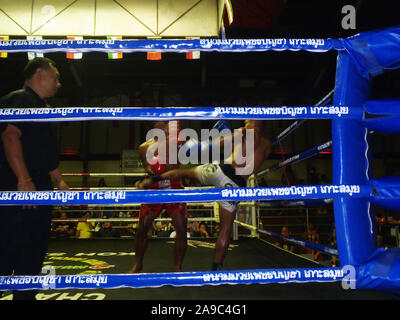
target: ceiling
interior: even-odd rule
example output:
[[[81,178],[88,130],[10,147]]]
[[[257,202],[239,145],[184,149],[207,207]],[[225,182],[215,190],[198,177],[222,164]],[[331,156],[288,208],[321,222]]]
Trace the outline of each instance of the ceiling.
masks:
[[[62,52],[45,55],[55,60],[61,72],[63,87],[60,91],[58,97],[69,104],[89,104],[93,97],[121,94],[145,94],[153,90],[162,91],[164,95],[173,94],[185,95],[185,100],[197,105],[208,105],[214,103],[225,103],[234,104],[238,101],[250,99],[253,103],[268,104],[278,101],[296,105],[313,103],[333,88],[336,56],[336,52],[322,53],[287,52],[245,53],[201,53],[201,60],[186,60],[184,54],[164,53],[161,61],[147,61],[145,53],[125,54],[122,60],[108,60],[103,53],[85,53],[82,60],[68,60]],[[234,11],[234,22],[230,27],[225,20],[227,38],[297,38],[310,38],[347,37],[360,32],[400,24],[400,19],[393,5],[395,1],[372,1],[360,0],[356,1],[274,0],[232,0]],[[8,59],[0,59],[0,69],[2,76],[0,82],[0,94],[4,94],[22,85],[21,70],[27,61],[26,54],[9,54]],[[344,30],[341,26],[341,20],[344,15],[340,12],[344,4],[353,4],[356,9],[356,30]]]
[[[59,0],[50,2],[43,0],[0,0],[0,34],[30,36],[106,36],[162,37],[170,36],[218,36],[224,5],[224,0],[128,0]]]
[[[184,54],[172,53],[163,54],[162,61],[147,61],[145,53],[137,53],[125,54],[122,60],[108,60],[104,53],[86,53],[81,60],[68,60],[62,52],[45,55],[55,60],[60,70],[63,87],[57,96],[63,103],[74,104],[89,104],[93,97],[127,94],[145,95],[155,90],[167,95],[179,94],[184,96],[183,102],[195,105],[208,105],[218,103],[234,104],[247,102],[260,104],[283,103],[297,105],[313,103],[333,88],[336,56],[336,52],[320,53],[292,52],[239,53],[201,53],[201,60],[186,60]],[[400,24],[398,13],[394,8],[395,1],[360,0],[356,1],[274,0],[232,0],[235,21],[230,27],[225,20],[227,38],[301,38],[334,38],[351,36],[359,32]],[[0,59],[0,71],[3,76],[0,81],[0,95],[4,94],[22,85],[21,71],[27,60],[26,53],[9,54],[8,59]],[[353,4],[356,9],[356,30],[344,30],[341,26],[341,20],[344,15],[340,12],[344,4]]]
[[[228,105],[313,105],[334,88],[336,52],[318,53],[284,51],[280,52],[246,53],[208,53],[202,52],[200,60],[186,60],[184,54],[174,53],[164,53],[160,61],[148,61],[145,53],[124,54],[123,60],[108,60],[106,55],[101,53],[85,53],[82,60],[71,60],[66,58],[64,53],[53,53],[46,56],[55,60],[60,71],[62,86],[52,105],[63,106],[88,106],[99,105],[107,106],[107,101],[116,102],[109,97],[127,96],[135,98],[129,100],[128,104],[134,100],[135,105],[146,106],[205,106]],[[393,1],[359,0],[352,1],[290,0],[232,0],[234,11],[234,23],[230,26],[225,20],[226,38],[337,38],[351,36],[359,32],[377,29],[400,24],[400,19]],[[0,59],[0,96],[18,88],[22,85],[21,72],[27,61],[27,55],[23,53],[9,54],[8,59]],[[396,95],[400,92],[400,71],[395,70],[373,80],[373,97],[378,98]],[[352,4],[356,9],[356,30],[344,30],[341,26],[342,15],[341,10],[344,4]],[[330,130],[329,125],[324,127],[328,137]],[[281,131],[285,124],[280,124],[275,127]]]

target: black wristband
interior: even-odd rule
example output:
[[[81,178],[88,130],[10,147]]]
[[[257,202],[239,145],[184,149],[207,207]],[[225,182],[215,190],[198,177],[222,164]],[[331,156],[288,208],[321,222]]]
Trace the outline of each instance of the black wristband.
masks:
[[[157,175],[154,175],[151,177],[152,183],[153,184],[162,180],[163,180],[159,174],[155,174]]]

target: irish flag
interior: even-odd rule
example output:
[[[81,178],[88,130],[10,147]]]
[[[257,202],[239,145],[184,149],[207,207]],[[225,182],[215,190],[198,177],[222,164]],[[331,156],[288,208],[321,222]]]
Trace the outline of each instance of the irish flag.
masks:
[[[66,54],[66,58],[69,59],[82,59],[83,54],[81,53],[77,53],[67,52]],[[83,40],[83,37],[81,36],[67,36],[67,40]]]
[[[108,55],[108,59],[122,59],[123,57],[123,53],[121,52],[109,52]],[[107,39],[110,40],[122,40],[122,36],[107,36]]]

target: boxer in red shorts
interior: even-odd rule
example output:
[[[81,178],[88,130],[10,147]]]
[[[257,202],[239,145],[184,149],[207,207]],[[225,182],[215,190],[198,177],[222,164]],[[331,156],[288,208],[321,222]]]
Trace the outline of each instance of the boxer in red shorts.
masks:
[[[140,209],[139,224],[135,241],[135,250],[136,262],[128,273],[138,273],[142,271],[144,254],[147,247],[147,234],[154,220],[165,210],[172,220],[176,233],[174,252],[174,272],[182,272],[182,266],[187,244],[187,212],[185,203],[166,203],[156,204],[142,204]],[[166,171],[179,168],[179,164],[169,164],[169,156],[167,151],[165,161],[155,153],[155,158],[159,157],[157,161],[153,158],[151,162],[156,162],[151,164],[147,160],[147,150],[158,141],[151,139],[140,145],[139,150],[140,156],[143,162],[146,171],[149,175],[160,174]],[[163,130],[166,136],[166,150],[169,150],[169,143],[178,143],[179,125],[179,121],[160,121],[155,123],[154,128]],[[161,180],[148,187],[150,189],[184,189],[181,180]]]

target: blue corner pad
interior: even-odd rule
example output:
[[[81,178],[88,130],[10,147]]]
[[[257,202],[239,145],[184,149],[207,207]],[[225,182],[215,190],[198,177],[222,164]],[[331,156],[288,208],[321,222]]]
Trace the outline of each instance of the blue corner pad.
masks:
[[[375,179],[371,179],[369,182],[373,189],[373,193],[371,197],[371,202],[382,207],[393,210],[400,210],[400,176],[392,176],[390,177],[386,177]]]
[[[400,293],[400,248],[389,248],[391,249],[378,248],[374,253],[369,260],[361,265],[357,266],[356,287],[358,289],[371,289],[391,292],[396,293]]]
[[[384,29],[360,33],[352,37],[341,39],[342,43],[345,49],[353,59],[357,68],[364,77],[369,78],[381,74],[386,70],[400,68],[400,26],[395,26]]]

